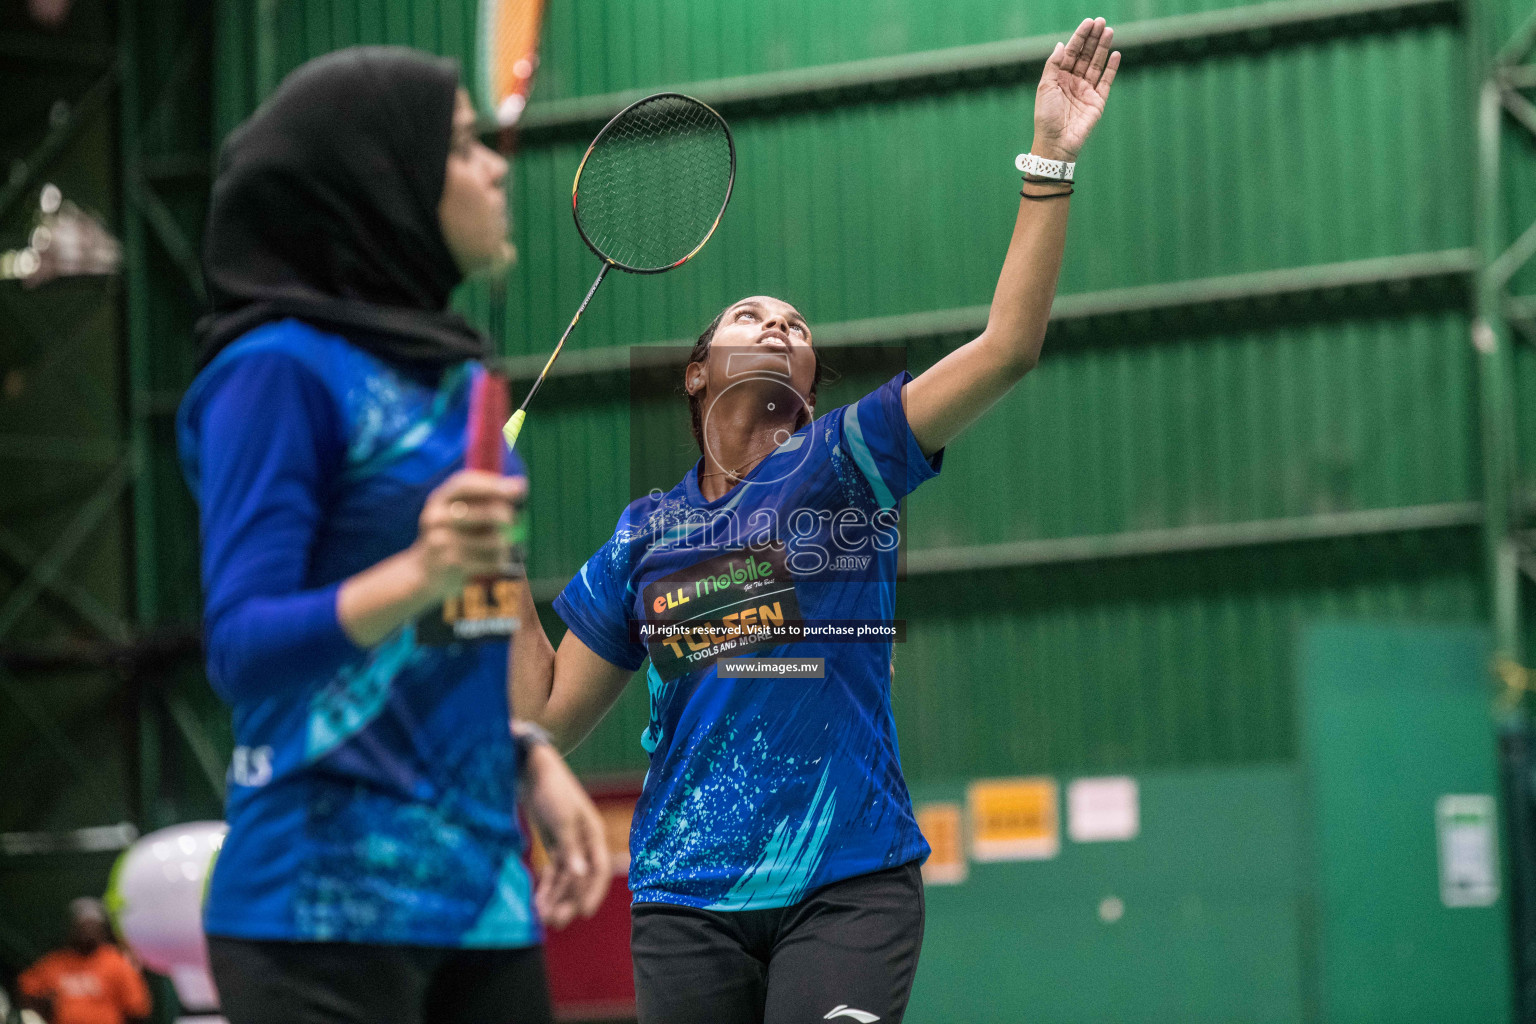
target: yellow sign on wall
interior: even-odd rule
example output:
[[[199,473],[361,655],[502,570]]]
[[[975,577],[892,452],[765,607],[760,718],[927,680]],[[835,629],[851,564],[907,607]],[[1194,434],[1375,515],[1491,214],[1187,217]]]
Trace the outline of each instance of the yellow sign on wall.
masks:
[[[967,878],[967,860],[965,854],[962,809],[958,803],[932,803],[918,806],[916,813],[918,826],[931,847],[932,853],[922,869],[923,881],[930,885],[958,884]]]
[[[971,828],[971,855],[977,861],[1030,860],[1054,858],[1060,851],[1060,837],[1057,782],[1049,777],[976,780],[968,786],[967,796]]]

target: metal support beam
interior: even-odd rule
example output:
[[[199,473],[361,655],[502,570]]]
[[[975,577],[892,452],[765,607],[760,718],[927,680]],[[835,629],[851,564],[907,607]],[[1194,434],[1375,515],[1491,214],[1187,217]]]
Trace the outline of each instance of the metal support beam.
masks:
[[[1505,299],[1505,315],[1512,323],[1523,324],[1528,327],[1536,323],[1536,296],[1510,296]]]
[[[1232,549],[1385,534],[1472,527],[1483,521],[1483,508],[1477,501],[1321,514],[1292,518],[1211,524],[1110,534],[951,548],[909,551],[906,560],[907,576],[913,576],[1061,564]]]
[[[93,43],[61,39],[40,31],[21,32],[7,31],[0,33],[0,58],[6,61],[25,62],[54,68],[67,67],[98,71],[109,66],[113,56],[111,50]]]
[[[139,396],[136,414],[151,418],[166,418],[175,416],[185,392],[180,389],[152,389]]]
[[[186,146],[203,147],[202,130],[186,136],[180,108],[190,84],[210,61],[214,5],[188,2],[180,5],[182,33],[171,50],[151,45],[149,10],[136,0],[117,0],[117,49],[122,70],[118,121],[125,295],[123,338],[128,453],[135,470],[132,500],[134,615],[141,646],[160,634],[162,567],[158,524],[162,514],[153,461],[166,455],[153,427],[166,393],[153,371],[173,354],[185,328],[154,317],[162,298],[174,301],[176,285],[151,268],[152,246],[163,250],[195,305],[206,304],[207,295],[198,254],[196,226],[181,222],[158,186],[195,189],[211,180],[212,160],[207,152],[189,152]],[[223,796],[223,764],[215,745],[201,729],[190,706],[166,685],[175,677],[154,661],[136,660],[128,678],[132,759],[131,804],[137,823],[148,830],[176,816],[180,797],[164,777],[163,755],[178,733],[213,793]],[[274,13],[280,5],[275,0],[263,0],[263,8]]]
[[[1500,89],[1489,79],[1481,88],[1478,113],[1479,169],[1475,203],[1476,233],[1482,268],[1476,279],[1474,320],[1471,329],[1478,376],[1483,499],[1485,507],[1484,534],[1495,657],[1520,662],[1522,651],[1519,608],[1518,552],[1510,533],[1515,525],[1512,513],[1516,479],[1513,374],[1508,322],[1504,319],[1502,283],[1496,273],[1503,250],[1503,215],[1500,201],[1499,134],[1502,130]]]
[[[1497,0],[1469,0],[1466,46],[1476,137],[1476,174],[1473,193],[1474,237],[1478,256],[1471,332],[1476,361],[1483,501],[1486,509],[1483,544],[1493,641],[1492,675],[1504,681],[1506,698],[1499,703],[1500,763],[1504,781],[1503,808],[1509,865],[1515,1020],[1536,1021],[1536,823],[1533,819],[1532,736],[1530,693],[1508,686],[1509,680],[1529,677],[1523,666],[1521,521],[1526,510],[1517,505],[1519,467],[1508,282],[1536,250],[1536,226],[1523,232],[1513,245],[1506,245],[1510,226],[1502,195],[1504,114],[1536,133],[1536,112],[1517,90],[1528,69],[1516,68],[1536,43],[1536,10],[1530,14],[1515,35],[1501,46],[1493,31],[1504,13]]]
[[[70,373],[86,339],[113,330],[116,311],[116,279],[112,277],[96,278],[101,287],[92,296],[96,303],[89,307],[76,304],[70,317],[64,323],[52,322],[50,330],[41,330],[16,308],[17,291],[0,287],[0,321],[6,322],[8,328],[23,335],[31,349],[41,355],[20,368],[29,379],[37,380],[57,369]]]
[[[1501,99],[1508,113],[1530,133],[1536,136],[1536,106],[1513,88],[1503,88],[1501,92]]]
[[[1502,290],[1508,282],[1536,253],[1536,223],[1532,223],[1512,245],[1498,253],[1496,257],[1481,271],[1490,287]],[[1495,242],[1492,248],[1496,250],[1499,243]]]
[[[99,765],[85,755],[63,732],[44,709],[36,705],[21,683],[4,668],[0,668],[0,692],[68,769],[88,794],[103,818],[109,819],[121,813],[121,807],[101,785]]]
[[[208,298],[198,255],[172,214],[141,173],[136,179],[129,183],[129,197],[151,228],[162,247],[180,272],[191,294],[200,306],[206,305]]]
[[[1495,69],[1507,68],[1522,63],[1536,46],[1536,9],[1533,9],[1519,29],[1501,47],[1493,59]]]
[[[191,23],[178,44],[170,67],[163,77],[155,98],[144,117],[144,123],[158,132],[165,133],[170,126],[175,102],[187,88],[207,87],[190,81],[193,71],[198,67],[200,59],[207,56],[206,46],[213,15],[213,5],[209,3],[195,4]]]
[[[135,201],[136,186],[142,181],[140,74],[136,23],[142,6],[132,0],[117,0],[118,61],[122,71],[119,108],[124,266],[126,282],[125,327],[130,456],[135,467],[133,495],[133,545],[136,619],[141,626],[154,623],[158,615],[158,565],[155,528],[156,503],[150,466],[153,439],[150,420],[140,413],[144,395],[151,389],[150,356],[150,289],[146,256],[145,218],[142,205]]]
[[[45,584],[45,591],[61,602],[80,619],[103,638],[117,642],[125,642],[129,636],[127,624],[98,602],[93,596],[64,579],[55,578]],[[30,573],[40,559],[40,555],[9,531],[0,526],[0,555],[23,573]]]
[[[214,172],[208,154],[199,152],[168,154],[144,157],[141,164],[144,178],[149,183],[194,181],[205,184],[212,179]]]
[[[70,462],[90,466],[109,466],[119,462],[123,454],[108,442],[75,438],[32,435],[0,434],[0,460]]]
[[[170,719],[186,745],[211,791],[221,802],[225,795],[225,763],[213,743],[201,728],[191,707],[182,695],[167,691],[164,695],[164,703]]]
[[[38,947],[33,939],[5,921],[0,920],[0,950],[5,953],[10,962],[20,964],[31,964],[44,953],[45,949]]]
[[[1471,0],[1468,24],[1468,55],[1474,82],[1477,172],[1474,190],[1474,232],[1477,254],[1471,331],[1479,388],[1479,422],[1483,499],[1485,507],[1484,540],[1495,659],[1518,663],[1522,660],[1520,552],[1515,533],[1521,524],[1517,502],[1518,475],[1516,408],[1508,282],[1536,253],[1536,223],[1527,227],[1512,244],[1507,244],[1507,220],[1502,197],[1502,141],[1505,114],[1536,135],[1536,108],[1510,84],[1510,74],[1536,44],[1536,12],[1529,15],[1515,35],[1499,47],[1491,32],[1498,19],[1489,0]]]
[[[1454,502],[1394,508],[1372,509],[1265,520],[1205,524],[1171,528],[954,547],[910,550],[906,553],[905,572],[910,577],[1100,562],[1118,559],[1217,551],[1388,534],[1471,528],[1483,522],[1483,506],[1477,502]],[[560,577],[530,581],[535,601],[548,604],[569,581]]]
[[[1529,581],[1536,582],[1536,551],[1533,551],[1528,539],[1519,546],[1517,563],[1521,572]]]
[[[134,728],[136,775],[134,790],[134,812],[141,830],[152,831],[163,826],[161,802],[163,738],[157,701],[142,680],[134,680],[132,689],[133,705],[135,709]]]
[[[1088,319],[1105,316],[1179,311],[1198,307],[1273,301],[1371,289],[1390,289],[1393,295],[1400,295],[1407,289],[1438,283],[1463,283],[1475,266],[1475,253],[1468,248],[1366,259],[1265,271],[1059,297],[1052,306],[1052,320]]]
[[[985,85],[1022,76],[1041,66],[1064,32],[1024,38],[670,86],[666,90],[684,92],[737,117],[796,104],[838,102],[955,85]],[[1292,40],[1361,33],[1411,23],[1454,22],[1460,15],[1458,0],[1273,0],[1216,11],[1137,21],[1116,26],[1116,46],[1140,67],[1153,60],[1202,58],[1217,50],[1265,50]],[[602,124],[627,105],[659,89],[647,88],[531,104],[518,125],[522,143]],[[480,126],[487,135],[499,129],[492,120]]]
[[[1103,318],[1249,306],[1264,318],[1272,317],[1274,303],[1377,288],[1395,296],[1414,288],[1444,286],[1465,287],[1477,265],[1474,249],[1455,249],[1442,251],[1273,270],[1161,284],[1058,296],[1052,306],[1051,327],[1062,327]],[[817,344],[833,346],[894,345],[982,331],[987,321],[989,306],[980,305],[816,325]],[[582,377],[673,365],[679,348],[691,348],[693,338],[652,345],[601,348],[567,353],[550,371],[551,378]],[[499,365],[514,380],[532,380],[544,365],[548,356],[540,355],[503,359]]]
[[[1536,88],[1536,64],[1503,68],[1497,72],[1499,83],[1507,88],[1518,89]]]
[[[20,832],[0,833],[0,857],[14,857],[99,852],[113,852],[125,849],[139,837],[139,830],[129,822],[120,822],[114,825],[93,826],[62,832]]]
[[[49,588],[74,552],[96,527],[105,514],[110,511],[133,476],[131,464],[125,459],[111,472],[58,537],[51,548],[33,567],[31,572],[11,593],[0,609],[0,638],[4,637],[16,624],[44,590]]]
[[[119,63],[114,62],[85,92],[69,111],[67,116],[47,132],[43,140],[33,152],[13,166],[8,182],[0,191],[0,218],[4,217],[14,203],[32,186],[79,130],[82,124],[102,108],[109,98],[118,76]]]
[[[262,101],[275,90],[279,79],[277,51],[277,17],[279,0],[255,0],[255,38],[254,42],[255,72],[255,100]]]

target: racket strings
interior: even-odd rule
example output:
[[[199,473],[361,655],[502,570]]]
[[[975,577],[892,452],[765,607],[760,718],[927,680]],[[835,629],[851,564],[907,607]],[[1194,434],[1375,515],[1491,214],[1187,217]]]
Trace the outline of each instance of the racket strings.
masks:
[[[718,115],[704,105],[682,97],[665,96],[636,105],[607,129],[582,168],[576,199],[576,217],[586,237],[605,257],[629,269],[652,270],[667,268],[688,257],[707,238],[728,197],[732,173],[732,153],[728,133]]]
[[[515,447],[531,402],[606,275],[614,268],[643,273],[658,272],[676,267],[700,250],[716,228],[730,197],[736,161],[729,129],[719,115],[701,102],[676,94],[658,94],[629,106],[606,125],[583,158],[573,190],[573,212],[582,238],[604,260],[589,290],[521,404],[502,430],[508,445]]]

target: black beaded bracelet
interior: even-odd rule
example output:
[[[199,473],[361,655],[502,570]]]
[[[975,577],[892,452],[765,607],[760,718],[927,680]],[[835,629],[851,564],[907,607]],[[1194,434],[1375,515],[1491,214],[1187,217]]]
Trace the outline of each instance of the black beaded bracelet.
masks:
[[[1040,201],[1066,197],[1070,196],[1074,193],[1075,189],[1070,188],[1066,191],[1062,192],[1055,192],[1044,194],[1031,194],[1021,190],[1020,194],[1023,198]]]

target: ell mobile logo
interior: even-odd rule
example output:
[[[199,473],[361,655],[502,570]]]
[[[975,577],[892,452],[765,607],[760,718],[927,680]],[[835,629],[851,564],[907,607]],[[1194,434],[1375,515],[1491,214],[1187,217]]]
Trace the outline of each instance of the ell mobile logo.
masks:
[[[669,609],[678,608],[694,599],[726,591],[735,586],[760,581],[767,582],[773,580],[773,567],[768,561],[749,556],[744,567],[740,566],[733,560],[727,563],[725,571],[717,575],[706,576],[692,584],[656,597],[653,602],[653,610],[660,615]]]

